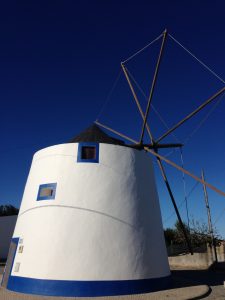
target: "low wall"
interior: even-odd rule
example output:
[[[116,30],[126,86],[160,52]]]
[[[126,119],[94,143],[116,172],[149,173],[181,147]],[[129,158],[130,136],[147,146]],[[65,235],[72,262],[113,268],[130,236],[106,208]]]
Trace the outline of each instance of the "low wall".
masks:
[[[213,250],[209,247],[207,247],[207,252],[195,253],[193,255],[189,254],[182,254],[175,256],[169,256],[168,258],[170,266],[170,267],[174,268],[178,267],[191,268],[207,268],[211,266],[215,260]],[[222,243],[220,247],[217,247],[217,257],[219,262],[225,262],[225,243]]]
[[[217,247],[217,254],[218,262],[225,262],[225,242],[222,242],[221,246],[219,247]]]
[[[178,267],[197,268],[208,268],[213,262],[212,258],[207,254],[209,253],[194,253],[193,255],[189,254],[180,255],[171,257],[168,257],[170,267]]]
[[[17,218],[17,215],[13,215],[15,216],[8,216],[0,217],[0,260],[5,260],[7,257],[11,240],[15,226]]]

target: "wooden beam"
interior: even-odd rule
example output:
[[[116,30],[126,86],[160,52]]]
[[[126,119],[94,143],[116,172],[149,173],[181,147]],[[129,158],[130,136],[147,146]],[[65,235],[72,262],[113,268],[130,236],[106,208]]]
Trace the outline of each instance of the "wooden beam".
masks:
[[[137,144],[135,143],[139,143],[138,142],[127,136],[107,126],[97,121],[95,121],[95,124],[105,129],[110,131],[115,134],[131,142]]]
[[[161,160],[158,156],[157,158],[157,160],[162,176],[164,181],[173,205],[179,222],[183,233],[185,238],[188,249],[191,254],[192,255],[193,255],[193,251],[189,237],[189,234],[186,229],[181,218],[176,202],[173,194],[169,183],[167,178],[166,173]],[[156,151],[155,153],[157,153]]]
[[[133,96],[139,111],[143,120],[144,120],[144,114],[142,110],[141,106],[134,89],[131,82],[127,71],[126,68],[122,62],[121,65],[121,66],[127,81]],[[151,133],[150,128],[148,124],[146,124],[146,126],[151,142],[152,144],[153,142],[153,138]]]
[[[165,133],[159,138],[157,139],[156,143],[160,142],[163,139],[179,127],[185,122],[191,118],[192,117],[209,104],[225,91],[225,87],[224,87],[221,89],[213,95],[208,99],[201,105],[191,113],[184,118],[175,125]]]
[[[175,163],[165,157],[146,147],[143,148],[148,152],[164,161],[168,164],[174,167],[180,171],[183,172],[197,181],[201,183],[206,185],[209,188],[219,194],[225,197],[225,192],[224,192],[207,182],[197,176],[185,169],[181,167]],[[95,123],[100,126],[129,141],[134,143],[138,143],[139,142],[107,126],[96,121]]]
[[[164,161],[168,164],[183,172],[197,181],[205,185],[212,190],[221,195],[225,197],[225,192],[224,192],[207,182],[187,170],[183,168],[159,154],[154,152],[153,150],[147,148],[143,148],[148,152],[149,152],[155,156],[160,158],[160,159]]]
[[[151,87],[149,97],[147,106],[143,122],[143,124],[140,139],[139,143],[141,144],[143,143],[143,139],[146,125],[148,116],[149,114],[151,104],[154,91],[156,82],[158,76],[159,68],[162,58],[162,56],[164,48],[167,35],[167,30],[165,30],[163,34],[163,38],[159,54],[155,70]]]
[[[212,247],[214,251],[215,261],[218,262],[218,259],[217,254],[215,241],[214,236],[212,223],[211,216],[210,208],[208,199],[208,195],[207,190],[205,185],[203,184],[204,197],[207,211],[208,221],[208,228],[211,238],[212,243]],[[201,172],[202,180],[205,181],[205,178],[203,168]]]

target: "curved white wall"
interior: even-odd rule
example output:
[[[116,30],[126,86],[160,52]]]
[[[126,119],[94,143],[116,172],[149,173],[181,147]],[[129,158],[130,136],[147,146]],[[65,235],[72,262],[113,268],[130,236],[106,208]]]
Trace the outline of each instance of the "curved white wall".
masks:
[[[11,275],[29,278],[59,280],[97,281],[114,280],[133,280],[165,277],[170,275],[164,239],[158,198],[151,159],[144,151],[139,151],[128,147],[106,144],[99,144],[99,163],[77,163],[77,156],[78,144],[64,144],[45,148],[34,155],[32,165],[25,189],[23,198],[14,234],[13,236],[22,239],[23,253],[16,253]],[[39,184],[57,183],[55,200],[48,200],[36,201]],[[20,263],[19,273],[14,271],[16,263]]]

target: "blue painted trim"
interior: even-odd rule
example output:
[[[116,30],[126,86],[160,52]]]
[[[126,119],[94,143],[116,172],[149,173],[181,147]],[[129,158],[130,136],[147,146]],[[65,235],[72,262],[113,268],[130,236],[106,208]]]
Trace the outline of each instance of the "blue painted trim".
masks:
[[[81,142],[83,143],[79,143],[78,148],[77,162],[82,163],[80,162],[85,163],[99,163],[99,145],[98,143],[90,142]],[[82,147],[83,147],[86,146],[95,147],[96,149],[96,158],[94,159],[82,159]]]
[[[11,265],[9,275],[10,273],[9,278],[10,278],[12,271],[12,270],[14,263],[15,258],[17,251],[19,240],[18,236],[17,238],[12,238],[11,241],[12,242],[16,244],[16,247],[13,258],[12,263]],[[6,264],[2,278],[1,282],[1,286],[2,285],[5,274],[6,269],[7,265],[7,261]]]
[[[126,295],[144,293],[153,292],[165,289],[168,289],[171,285],[171,276],[150,279],[132,280],[108,281],[75,281],[53,280],[45,280],[22,277],[14,276],[10,276],[8,286],[7,288],[12,291],[17,292],[28,294],[32,294],[50,296],[78,297],[90,297],[105,296]]]
[[[57,183],[49,183],[47,184],[41,184],[39,187],[37,198],[36,200],[38,201],[45,200],[53,200],[55,199],[56,191]],[[50,196],[40,196],[41,190],[43,188],[52,188],[53,190],[53,194]]]
[[[19,242],[19,237],[15,238],[12,238],[12,243],[13,241],[16,245],[16,248],[13,259],[10,271],[10,275],[11,275],[14,263],[15,257],[16,255]]]

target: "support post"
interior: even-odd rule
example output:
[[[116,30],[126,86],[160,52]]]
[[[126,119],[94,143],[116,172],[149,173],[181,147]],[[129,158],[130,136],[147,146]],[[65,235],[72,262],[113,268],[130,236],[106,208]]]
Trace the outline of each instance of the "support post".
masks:
[[[209,207],[208,195],[206,187],[206,186],[203,182],[203,187],[205,203],[207,211],[208,221],[208,229],[211,237],[211,241],[214,254],[215,258],[215,261],[218,262],[216,247],[213,231],[212,223],[211,218],[210,205]],[[201,173],[202,177],[202,179],[205,183],[205,178],[203,169],[202,169]]]
[[[185,228],[183,223],[178,209],[176,203],[175,199],[173,194],[169,183],[163,166],[162,163],[161,159],[158,157],[157,156],[157,161],[163,178],[167,188],[169,194],[175,210],[177,217],[184,235],[187,245],[189,251],[193,256],[193,252],[192,248],[187,232],[186,228]],[[155,152],[157,152],[156,150]]]

